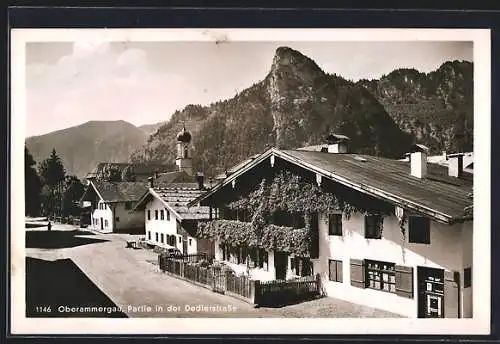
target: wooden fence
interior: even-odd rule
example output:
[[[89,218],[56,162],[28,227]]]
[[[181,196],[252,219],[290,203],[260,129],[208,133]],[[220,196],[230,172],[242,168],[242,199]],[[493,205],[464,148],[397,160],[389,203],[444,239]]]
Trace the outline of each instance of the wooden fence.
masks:
[[[262,282],[258,280],[252,280],[247,276],[236,276],[228,270],[212,266],[206,267],[181,259],[174,259],[159,255],[159,269],[173,276],[214,291],[232,296],[257,306],[278,306],[309,299],[316,297],[320,295],[320,288],[319,275],[306,277],[294,280],[278,281],[270,281]]]
[[[309,276],[300,278],[293,280],[281,280],[265,281],[260,283],[257,294],[258,302],[259,305],[274,306],[279,306],[313,298],[320,295],[320,284],[319,275],[314,276]]]

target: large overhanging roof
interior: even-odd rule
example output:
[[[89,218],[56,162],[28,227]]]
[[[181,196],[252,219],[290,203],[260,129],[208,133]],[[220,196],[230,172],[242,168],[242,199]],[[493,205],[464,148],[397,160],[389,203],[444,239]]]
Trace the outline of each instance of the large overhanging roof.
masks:
[[[445,223],[453,223],[472,219],[471,211],[466,212],[464,208],[472,206],[472,200],[467,196],[472,189],[472,176],[468,179],[459,179],[447,176],[445,167],[434,165],[429,168],[429,174],[428,178],[421,179],[411,176],[408,163],[389,159],[365,155],[349,154],[337,154],[291,150],[279,150],[275,148],[271,148],[244,166],[222,181],[208,192],[190,202],[188,206],[199,204],[206,205],[209,198],[230,183],[265,160],[279,158],[285,160],[312,172],[361,192],[387,201],[403,208],[421,213]]]

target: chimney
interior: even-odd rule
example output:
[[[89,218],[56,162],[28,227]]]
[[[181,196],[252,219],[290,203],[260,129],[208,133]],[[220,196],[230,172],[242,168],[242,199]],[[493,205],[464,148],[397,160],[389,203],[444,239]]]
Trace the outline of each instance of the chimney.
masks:
[[[418,178],[426,178],[427,174],[427,157],[429,149],[425,146],[420,144],[413,144],[410,154],[410,161],[411,175]]]
[[[154,177],[149,177],[148,179],[150,187],[151,188],[155,187],[154,186]]]
[[[347,136],[338,134],[330,134],[326,139],[328,144],[327,151],[329,153],[348,153],[348,143],[350,139]]]
[[[198,184],[199,190],[204,189],[204,177],[203,173],[199,172],[198,171],[196,178]]]
[[[460,178],[462,176],[463,172],[463,158],[464,154],[462,153],[455,153],[457,154],[452,154],[448,155],[448,175],[452,177]]]
[[[442,155],[443,159],[448,160],[448,156],[447,151],[442,151]]]

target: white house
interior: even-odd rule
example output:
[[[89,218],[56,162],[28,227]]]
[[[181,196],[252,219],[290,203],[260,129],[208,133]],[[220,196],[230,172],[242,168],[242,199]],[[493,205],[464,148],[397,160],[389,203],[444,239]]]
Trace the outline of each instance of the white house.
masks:
[[[131,212],[135,204],[148,188],[148,183],[140,182],[102,182],[90,181],[81,199],[81,202],[90,202],[91,206],[91,211],[90,228],[104,233],[119,232],[123,232],[144,233],[144,214],[139,212]]]
[[[460,159],[461,154],[449,155],[450,167],[427,163],[427,148],[415,144],[410,154],[410,161],[399,161],[378,157],[348,153],[347,138],[341,140],[331,141],[327,145],[297,150],[280,150],[272,148],[238,169],[209,191],[188,204],[210,206],[210,219],[238,227],[249,220],[248,214],[228,214],[227,205],[236,200],[244,198],[264,179],[270,180],[284,171],[297,175],[320,189],[322,193],[334,195],[340,199],[349,199],[353,205],[372,205],[370,212],[353,212],[350,217],[340,211],[313,213],[309,233],[311,240],[310,255],[298,257],[288,251],[258,247],[236,247],[216,237],[216,258],[241,271],[249,268],[252,278],[261,280],[293,278],[297,276],[319,274],[324,292],[329,296],[389,311],[409,317],[472,318],[472,194],[473,174],[462,171],[462,164],[453,164],[454,159]],[[290,233],[304,227],[304,223],[291,221],[296,214],[289,213],[287,219]],[[345,145],[342,147],[326,147],[330,145]]]
[[[176,164],[180,170],[156,175],[150,178],[150,184],[148,189],[142,196],[133,209],[143,215],[147,242],[153,245],[163,247],[176,247],[184,254],[193,254],[204,252],[210,255],[214,254],[213,241],[205,239],[196,239],[196,232],[198,221],[205,221],[209,219],[209,207],[201,206],[188,208],[186,204],[198,197],[206,191],[202,174],[193,175],[190,148],[191,135],[185,128],[177,135],[177,155]]]

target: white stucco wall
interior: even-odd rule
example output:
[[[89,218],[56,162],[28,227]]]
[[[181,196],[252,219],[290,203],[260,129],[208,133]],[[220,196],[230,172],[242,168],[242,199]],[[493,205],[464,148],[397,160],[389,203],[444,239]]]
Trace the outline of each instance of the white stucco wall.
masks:
[[[166,246],[167,244],[166,235],[176,235],[176,246],[183,254],[193,254],[197,253],[197,243],[195,238],[187,236],[187,252],[183,252],[183,239],[181,234],[177,234],[177,220],[174,214],[170,211],[170,219],[167,215],[167,210],[164,205],[160,200],[155,198],[146,205],[145,212],[143,213],[145,224],[145,231],[146,239],[152,243],[159,246]],[[164,209],[164,220],[161,220],[161,210]],[[158,210],[158,220],[155,219],[155,210]],[[161,243],[161,234],[164,234],[164,244]],[[148,209],[151,213],[151,217],[148,221]],[[151,239],[149,240],[148,232],[151,232]],[[158,242],[156,239],[156,233],[158,233]],[[191,240],[191,245],[189,244]]]
[[[98,231],[107,232],[113,232],[113,213],[110,207],[103,202],[99,201],[96,209],[92,213],[91,228]],[[104,204],[105,208],[103,209],[99,209],[100,204]],[[101,217],[103,221],[103,229],[101,229]],[[108,226],[105,225],[107,219]],[[94,221],[97,220],[97,223]]]
[[[320,258],[314,261],[314,273],[320,273],[327,295],[345,300],[378,308],[411,317],[416,317],[418,308],[417,275],[417,266],[431,267],[460,272],[463,280],[464,257],[463,259],[464,246],[472,250],[472,229],[472,222],[465,225],[459,224],[450,226],[431,221],[430,238],[430,244],[420,244],[408,243],[408,230],[404,241],[398,221],[395,216],[384,218],[382,239],[365,239],[364,234],[364,217],[359,214],[353,214],[349,220],[343,219],[343,236],[328,236],[328,224],[324,216],[319,216],[319,250]],[[371,259],[409,266],[414,268],[414,295],[413,299],[402,297],[395,294],[376,290],[352,287],[350,279],[350,258],[359,259]],[[329,281],[329,270],[328,263],[329,259],[341,260],[343,268],[343,283]],[[462,306],[470,309],[471,302],[463,301]],[[469,314],[469,309],[463,309],[462,314]],[[468,263],[472,257],[471,252]]]
[[[141,230],[140,233],[144,233],[145,224],[144,221],[144,211],[132,211],[132,209],[126,209],[126,205],[122,202],[123,203],[116,203],[112,205],[114,210],[115,220],[115,232],[126,231]],[[119,220],[116,220],[118,216]]]

